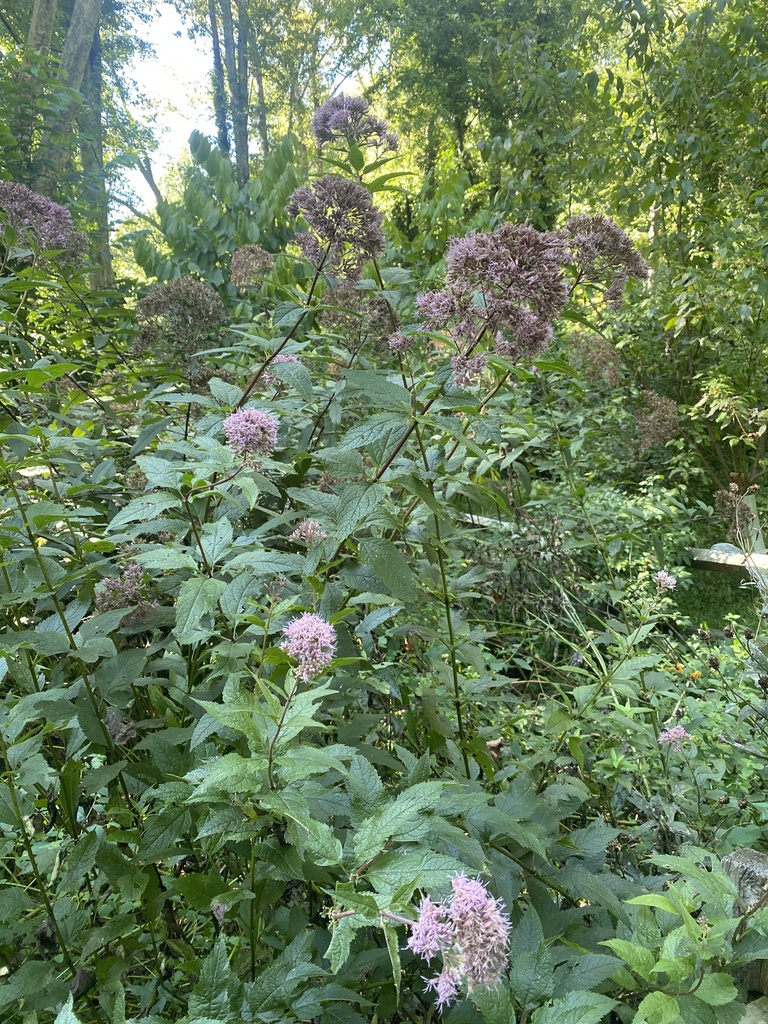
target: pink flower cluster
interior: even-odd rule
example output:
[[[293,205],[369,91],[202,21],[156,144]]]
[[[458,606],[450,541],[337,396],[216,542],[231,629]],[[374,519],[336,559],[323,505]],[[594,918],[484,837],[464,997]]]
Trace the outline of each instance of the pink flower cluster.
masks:
[[[507,944],[511,925],[502,903],[491,896],[481,881],[460,874],[452,880],[452,894],[445,902],[436,904],[428,897],[420,903],[418,920],[414,923],[407,947],[429,962],[439,953],[442,958],[442,971],[427,982],[427,987],[436,993],[438,1010],[447,1005],[458,996],[460,985],[464,982],[469,993],[480,987],[491,987],[498,982],[507,965]]]
[[[322,528],[318,522],[314,520],[303,520],[289,536],[290,541],[301,541],[312,547],[327,539],[328,535]]]
[[[660,745],[669,744],[673,750],[680,751],[682,742],[692,738],[682,725],[678,725],[664,730],[659,735],[658,742]]]
[[[332,661],[336,650],[336,633],[332,625],[319,615],[312,613],[306,613],[287,624],[283,630],[285,639],[279,647],[298,662],[295,671],[296,677],[305,682],[319,675]]]
[[[258,409],[241,409],[227,417],[223,423],[223,429],[229,445],[237,454],[250,455],[269,456],[277,446],[278,432],[278,419]]]
[[[652,579],[659,589],[672,591],[676,588],[677,582],[676,578],[665,570],[659,570],[653,575]]]

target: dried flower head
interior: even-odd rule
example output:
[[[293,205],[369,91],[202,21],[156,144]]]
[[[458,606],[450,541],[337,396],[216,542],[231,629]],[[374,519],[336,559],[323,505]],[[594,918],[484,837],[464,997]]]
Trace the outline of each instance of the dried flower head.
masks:
[[[652,577],[653,582],[656,584],[660,591],[663,590],[671,591],[675,590],[677,583],[677,579],[672,575],[662,569],[657,571]]]
[[[683,726],[678,724],[673,727],[664,730],[659,734],[658,741],[659,745],[669,744],[673,750],[680,751],[682,742],[691,738]]]
[[[370,114],[368,102],[363,97],[340,94],[330,98],[327,102],[317,109],[313,117],[312,130],[320,146],[339,140],[382,149],[396,150],[398,146],[398,137],[393,133],[389,132],[387,122]]]
[[[748,546],[753,529],[755,516],[753,511],[745,500],[746,495],[742,492],[737,482],[731,482],[728,489],[720,489],[715,494],[715,507],[719,515],[727,525],[727,536],[730,541]]]
[[[158,286],[137,303],[137,321],[141,331],[134,344],[135,354],[141,355],[150,348],[161,354],[169,354],[171,364],[180,370],[194,383],[203,383],[216,372],[198,353],[216,343],[220,329],[226,321],[226,311],[220,296],[208,285],[187,276]]]
[[[313,547],[327,539],[328,535],[322,528],[318,522],[314,520],[303,520],[289,536],[290,541],[302,542],[306,543],[309,547]]]
[[[608,341],[596,334],[574,331],[567,340],[573,363],[589,381],[595,384],[602,384],[612,388],[618,387],[621,381],[621,359],[618,352]]]
[[[312,613],[305,614],[287,624],[283,631],[285,639],[279,647],[298,662],[294,674],[303,681],[307,682],[321,673],[332,662],[336,648],[336,633],[332,625],[319,615]]]
[[[355,182],[332,175],[327,175],[313,183],[295,190],[285,208],[291,216],[303,216],[309,226],[309,231],[297,235],[296,240],[305,258],[319,269],[331,275],[353,281],[357,281],[366,262],[382,254],[385,240],[381,226],[381,216],[374,206],[369,191]]]
[[[626,284],[630,278],[644,281],[650,274],[650,269],[629,236],[610,219],[602,215],[579,215],[570,219],[566,227],[569,243],[575,263],[583,277],[590,282],[604,284],[604,300],[613,307],[621,303]]]
[[[413,339],[398,332],[397,332],[389,337],[387,343],[389,349],[394,352],[403,353],[407,352],[411,345]]]
[[[16,234],[19,243],[35,250],[44,251],[60,250],[62,259],[66,262],[75,263],[82,257],[85,238],[75,230],[69,211],[49,198],[33,191],[25,185],[10,181],[0,181],[0,211],[4,212],[10,226]]]
[[[238,248],[232,255],[230,275],[230,280],[237,288],[242,289],[261,283],[266,274],[274,268],[274,257],[258,245],[250,244]]]
[[[126,564],[118,577],[106,577],[99,584],[96,592],[95,605],[98,612],[105,612],[113,609],[131,607],[135,609],[126,620],[126,624],[132,624],[144,618],[158,607],[156,602],[147,597],[143,570],[137,563],[131,561]]]
[[[663,445],[677,434],[679,427],[679,421],[677,407],[673,401],[650,390],[645,390],[643,394],[645,408],[637,415],[637,422],[640,439],[640,451],[645,451],[656,445]]]
[[[442,971],[428,982],[426,986],[436,992],[438,1009],[449,1004],[457,995],[462,981],[470,993],[480,987],[491,987],[498,982],[506,967],[508,938],[511,925],[502,903],[491,896],[482,882],[460,874],[452,880],[452,894],[445,902],[436,905],[429,897],[422,901],[419,908],[419,919],[413,924],[408,947],[429,962],[440,953],[442,960]]]
[[[249,408],[239,410],[226,418],[223,423],[223,429],[229,446],[240,455],[267,457],[276,449],[278,437],[278,418],[260,410]]]

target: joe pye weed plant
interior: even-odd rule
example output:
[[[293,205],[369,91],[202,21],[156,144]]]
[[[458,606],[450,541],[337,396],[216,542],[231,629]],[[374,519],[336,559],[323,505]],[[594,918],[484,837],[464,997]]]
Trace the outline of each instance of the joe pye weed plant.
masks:
[[[617,708],[660,759],[661,709],[651,722],[635,711],[647,698],[648,643],[661,618],[636,626],[620,618],[591,640],[576,686],[523,704],[514,663],[494,641],[497,628],[471,614],[488,603],[489,568],[476,561],[467,511],[511,520],[516,513],[502,479],[518,458],[552,438],[546,415],[516,452],[509,444],[519,393],[543,375],[569,372],[547,352],[561,318],[608,317],[628,281],[649,273],[626,234],[603,216],[578,216],[555,232],[509,221],[449,243],[443,287],[425,290],[389,258],[378,199],[399,177],[389,166],[398,142],[361,99],[338,96],[315,115],[321,172],[287,199],[296,239],[270,260],[251,250],[232,262],[233,288],[260,288],[251,319],[227,327],[213,281],[161,286],[140,304],[137,331],[118,300],[91,297],[67,263],[39,259],[40,239],[14,240],[10,208],[0,295],[8,347],[2,415],[2,702],[0,706],[0,935],[2,1019],[19,1024],[290,1022],[466,1021],[592,1024],[612,1018],[654,1024],[739,1020],[740,1003],[731,968],[766,952],[764,912],[734,917],[736,893],[712,853],[696,847],[664,855],[641,831],[653,818],[616,787],[609,800],[594,767]],[[622,836],[628,827],[656,858],[644,868]]]

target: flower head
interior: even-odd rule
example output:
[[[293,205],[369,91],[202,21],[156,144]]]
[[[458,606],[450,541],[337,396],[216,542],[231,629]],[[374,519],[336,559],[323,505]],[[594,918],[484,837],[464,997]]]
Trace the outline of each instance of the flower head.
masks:
[[[626,284],[630,278],[644,281],[650,274],[650,269],[627,234],[610,219],[602,215],[577,215],[569,220],[566,229],[574,261],[588,281],[605,283],[604,299],[612,306],[620,304]]]
[[[287,624],[283,630],[285,640],[280,644],[281,649],[298,662],[295,673],[298,678],[306,682],[320,674],[333,659],[336,648],[336,633],[332,625],[319,615],[312,613],[305,614]]]
[[[389,131],[386,122],[370,113],[367,101],[363,97],[340,94],[331,98],[315,111],[312,124],[312,131],[320,145],[341,139],[361,145],[396,150],[398,145],[397,136]]]
[[[82,254],[84,240],[80,233],[75,230],[70,213],[65,207],[19,183],[10,181],[0,181],[0,209],[4,212],[11,227],[16,233],[19,242],[41,250],[63,250],[62,255],[66,261],[75,262]]]
[[[237,454],[250,455],[269,456],[277,446],[278,432],[278,419],[263,411],[249,408],[239,410],[226,418],[223,423],[223,429],[229,445]]]
[[[451,358],[452,370],[452,382],[456,387],[467,388],[476,384],[485,366],[485,358],[483,354],[472,356],[457,355]]]
[[[657,571],[652,577],[653,582],[655,582],[659,590],[665,590],[672,591],[676,588],[677,580],[674,576],[662,569]]]
[[[492,333],[503,332],[503,355],[518,353],[532,356],[544,350],[551,336],[551,323],[562,311],[568,300],[568,291],[563,276],[563,265],[572,258],[564,236],[561,232],[540,232],[527,223],[519,225],[505,223],[492,232],[474,233],[451,241],[447,255],[446,287],[440,292],[425,293],[417,298],[417,309],[424,320],[426,329],[451,327],[455,337],[472,341],[484,330]]]
[[[389,337],[387,341],[388,348],[393,352],[402,353],[407,352],[410,347],[412,342],[412,338],[404,335],[400,332],[396,332]]]
[[[682,725],[675,725],[675,726],[664,730],[659,734],[658,741],[660,745],[668,744],[676,751],[680,751],[682,742],[692,737],[690,736]]]
[[[427,987],[435,991],[439,1009],[457,997],[460,983],[464,982],[469,993],[480,987],[490,987],[497,983],[506,967],[508,938],[511,925],[502,903],[491,896],[481,881],[460,874],[452,880],[452,894],[445,902],[436,904],[428,897],[419,905],[419,919],[413,924],[408,947],[429,962],[439,953],[442,958],[442,971],[427,982]]]
[[[296,240],[306,259],[318,268],[332,275],[354,281],[358,280],[363,267],[367,261],[380,255],[384,250],[384,237],[381,225],[381,215],[374,206],[369,191],[354,181],[331,175],[327,175],[313,183],[295,190],[285,208],[290,215],[304,217],[311,230],[296,235]]]
[[[230,279],[233,284],[240,289],[259,283],[274,266],[274,257],[260,246],[251,244],[242,246],[233,253],[231,262]]]
[[[135,562],[128,562],[123,569],[118,577],[107,577],[102,580],[96,595],[96,609],[101,612],[122,607],[139,604],[143,597],[143,569]]]
[[[289,540],[294,541],[301,541],[312,547],[327,539],[328,535],[322,528],[318,522],[314,520],[303,520],[289,536]]]

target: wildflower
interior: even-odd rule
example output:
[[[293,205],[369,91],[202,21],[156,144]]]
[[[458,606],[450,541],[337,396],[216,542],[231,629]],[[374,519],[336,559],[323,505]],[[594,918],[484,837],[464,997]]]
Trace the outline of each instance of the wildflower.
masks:
[[[233,284],[240,289],[260,282],[263,278],[274,266],[274,257],[260,246],[256,245],[243,245],[233,253],[231,262],[230,279]]]
[[[143,596],[143,569],[135,562],[128,562],[118,577],[107,577],[101,581],[96,597],[96,607],[99,612],[139,604]]]
[[[320,145],[342,139],[358,145],[367,145],[396,151],[398,145],[398,137],[389,131],[386,122],[370,113],[367,101],[363,97],[341,94],[331,98],[314,112],[312,131]]]
[[[616,306],[621,302],[626,284],[630,278],[644,281],[650,274],[650,269],[627,234],[610,219],[602,215],[578,215],[571,218],[566,227],[569,243],[577,268],[583,277],[592,282],[601,282],[605,284],[604,298],[609,305]]]
[[[295,236],[305,258],[319,269],[351,281],[358,280],[364,264],[384,252],[384,237],[381,225],[381,216],[374,206],[369,191],[355,182],[332,175],[327,175],[310,185],[301,187],[294,191],[285,209],[292,216],[303,216],[311,230]]]
[[[427,293],[417,298],[417,308],[427,327],[441,329],[451,323],[454,335],[473,342],[482,331],[502,332],[499,355],[522,354],[530,357],[544,351],[551,337],[551,323],[562,311],[568,300],[568,290],[563,278],[563,265],[572,258],[562,232],[540,232],[527,223],[520,225],[505,223],[492,232],[474,233],[451,241],[447,254],[446,287],[440,292]]]
[[[429,897],[420,903],[418,921],[413,925],[408,947],[429,962],[439,953],[443,964],[441,972],[427,982],[427,988],[436,991],[438,1009],[448,1004],[457,996],[460,984],[464,982],[469,993],[480,987],[491,987],[498,982],[506,966],[510,922],[501,902],[490,895],[482,882],[460,874],[452,880],[452,895],[444,902],[436,905]]]
[[[484,355],[468,356],[459,355],[452,357],[451,362],[453,371],[451,380],[456,387],[470,387],[476,383],[482,372],[485,366],[485,359]]]
[[[295,673],[298,678],[306,682],[320,674],[333,659],[336,648],[336,634],[332,625],[319,615],[312,613],[306,613],[287,624],[283,631],[285,639],[280,645],[281,649],[298,662]]]
[[[289,536],[289,540],[294,541],[302,541],[310,547],[312,547],[327,539],[328,535],[322,528],[318,522],[314,520],[304,520],[298,526]]]
[[[660,591],[665,590],[671,591],[675,590],[677,583],[677,579],[663,569],[656,572],[652,577],[653,582],[655,582]]]
[[[387,343],[390,350],[395,352],[402,353],[407,352],[411,345],[412,339],[400,333],[395,333],[389,337]]]
[[[277,418],[257,409],[248,408],[239,410],[226,418],[223,423],[223,429],[230,447],[239,454],[269,456],[277,446],[278,430],[278,422]]]
[[[664,730],[659,734],[658,741],[659,745],[668,744],[676,751],[680,751],[682,742],[687,739],[691,739],[691,737],[682,725],[675,725],[675,726]]]
[[[19,243],[44,251],[62,250],[62,257],[69,262],[75,262],[82,254],[84,238],[75,230],[69,210],[45,196],[36,193],[23,184],[10,181],[0,181],[0,208],[5,214],[10,226],[16,234]]]

